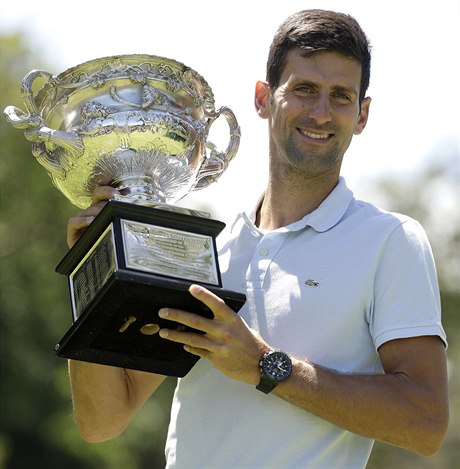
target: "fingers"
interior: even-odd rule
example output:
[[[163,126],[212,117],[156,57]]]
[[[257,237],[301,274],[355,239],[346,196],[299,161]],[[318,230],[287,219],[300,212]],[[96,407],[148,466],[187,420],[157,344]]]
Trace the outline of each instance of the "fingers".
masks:
[[[234,317],[234,311],[229,308],[222,299],[214,294],[210,291],[203,287],[198,285],[191,285],[189,289],[190,294],[205,304],[214,314],[216,318],[221,319],[230,319]]]
[[[112,199],[118,192],[117,190],[109,186],[101,186],[95,188],[92,195],[92,205],[88,208],[80,212],[75,216],[69,219],[67,227],[67,243],[70,249],[72,247],[95,218],[100,212],[108,200]]]
[[[213,353],[217,351],[217,343],[206,335],[192,332],[180,332],[170,329],[161,329],[159,332],[160,337],[170,341],[179,343],[184,345],[185,350],[200,356],[205,357],[208,352]]]
[[[234,311],[220,298],[205,288],[198,285],[193,285],[189,288],[189,292],[196,298],[205,304],[211,310],[214,315],[214,319],[209,319],[200,315],[178,309],[168,308],[162,308],[158,313],[160,317],[174,321],[197,330],[213,335],[222,335],[218,332],[222,332],[222,324],[229,323],[238,318]]]
[[[93,205],[87,209],[81,211],[75,216],[69,219],[67,227],[67,243],[70,249],[76,242],[102,209],[106,202],[100,202],[95,205]]]
[[[73,246],[82,234],[94,219],[91,215],[87,217],[73,217],[69,219],[67,227],[67,244],[69,248],[72,248]]]
[[[190,352],[205,358],[207,352],[216,352],[216,343],[213,337],[215,331],[213,325],[213,320],[202,317],[198,315],[180,310],[164,308],[158,312],[160,317],[177,322],[182,325],[190,327],[196,330],[201,331],[205,334],[200,334],[196,332],[186,332],[173,329],[161,329],[159,332],[160,337],[167,340],[183,344],[185,349]]]
[[[214,330],[213,324],[213,320],[201,316],[197,314],[192,313],[177,309],[167,308],[163,308],[159,310],[158,314],[161,318],[176,322],[180,324],[191,328],[208,334],[212,334]],[[177,336],[186,335],[180,331]]]
[[[110,186],[99,186],[94,189],[94,190],[92,194],[92,201],[93,205],[95,205],[102,201],[107,201],[111,199],[117,194],[119,194],[119,191],[114,188]]]
[[[214,319],[210,319],[193,313],[177,309],[169,308],[164,308],[160,310],[158,314],[162,318],[169,320],[202,332],[205,334],[199,334],[195,332],[187,332],[171,329],[161,329],[160,336],[171,341],[182,343],[186,346],[186,349],[192,353],[205,357],[207,352],[215,352],[222,349],[223,345],[234,341],[234,330],[232,329],[235,320],[238,320],[237,314],[227,306],[223,300],[208,290],[198,285],[192,285],[189,290],[193,296],[204,303],[214,313]]]

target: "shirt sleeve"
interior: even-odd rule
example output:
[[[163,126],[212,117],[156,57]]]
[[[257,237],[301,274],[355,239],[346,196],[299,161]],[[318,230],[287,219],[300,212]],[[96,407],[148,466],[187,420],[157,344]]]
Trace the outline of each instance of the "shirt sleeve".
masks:
[[[374,284],[374,302],[370,322],[370,329],[376,349],[389,340],[421,336],[438,335],[447,347],[446,335],[441,323],[441,309],[439,289],[435,265],[431,248],[424,230],[416,220],[406,218],[392,231],[382,249],[376,273]]]

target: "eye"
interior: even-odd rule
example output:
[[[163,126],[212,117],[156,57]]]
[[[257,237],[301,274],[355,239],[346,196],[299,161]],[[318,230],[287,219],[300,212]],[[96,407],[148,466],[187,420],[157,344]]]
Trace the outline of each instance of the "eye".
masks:
[[[347,93],[343,91],[337,91],[333,93],[333,97],[340,101],[340,102],[347,103],[351,102],[352,101],[352,97]]]
[[[294,91],[299,94],[310,94],[314,93],[314,91],[312,87],[307,85],[300,85],[296,87]]]

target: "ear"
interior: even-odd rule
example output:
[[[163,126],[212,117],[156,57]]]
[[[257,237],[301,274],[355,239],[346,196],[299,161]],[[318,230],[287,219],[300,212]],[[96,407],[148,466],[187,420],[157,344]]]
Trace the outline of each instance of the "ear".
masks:
[[[361,108],[360,115],[359,115],[357,123],[354,130],[354,135],[358,135],[361,134],[365,127],[367,123],[369,115],[369,110],[371,102],[371,98],[369,97],[365,97],[367,98],[364,98],[361,104]]]
[[[269,95],[270,89],[268,83],[260,81],[257,81],[255,89],[255,98],[254,102],[256,110],[259,116],[264,119],[267,119],[269,115],[267,107],[267,99]]]

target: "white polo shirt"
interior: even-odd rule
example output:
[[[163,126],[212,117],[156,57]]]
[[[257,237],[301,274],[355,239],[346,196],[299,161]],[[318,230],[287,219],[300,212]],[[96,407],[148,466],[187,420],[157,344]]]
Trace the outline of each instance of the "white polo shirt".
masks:
[[[225,288],[243,292],[247,295],[247,302],[239,314],[273,347],[299,357],[306,357],[313,363],[345,373],[383,374],[377,348],[388,340],[425,335],[438,335],[445,343],[446,339],[440,320],[439,292],[431,249],[421,226],[412,218],[382,211],[370,204],[355,200],[342,177],[337,186],[319,208],[296,223],[270,232],[263,233],[253,224],[254,214],[241,213],[220,239],[219,263]],[[174,396],[166,453],[170,468],[364,468],[374,442],[337,427],[272,395],[264,395],[253,387],[230,379],[212,368],[206,360],[200,360],[188,375],[180,380]]]

